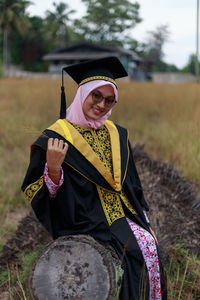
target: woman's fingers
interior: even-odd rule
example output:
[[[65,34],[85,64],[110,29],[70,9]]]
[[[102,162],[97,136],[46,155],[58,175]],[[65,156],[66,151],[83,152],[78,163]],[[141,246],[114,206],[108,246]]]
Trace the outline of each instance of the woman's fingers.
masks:
[[[49,138],[48,143],[48,147],[47,151],[50,152],[54,152],[58,154],[59,153],[65,156],[68,150],[69,146],[67,143],[62,140],[57,139]]]
[[[48,141],[48,149],[55,149],[66,150],[66,146],[68,149],[68,144],[66,143],[62,140],[56,139],[58,138],[52,139],[54,138],[49,138]]]
[[[48,149],[52,148],[53,144],[53,138],[49,138],[48,141]]]
[[[59,170],[65,158],[69,145],[62,140],[50,138],[48,141],[48,147],[46,157],[47,155],[47,164],[49,169],[52,170]]]
[[[64,144],[63,140],[59,140],[58,143],[58,148],[62,150],[63,148],[63,144]]]
[[[60,141],[56,138],[54,139],[53,140],[53,147],[55,148],[59,147],[59,143]]]
[[[67,153],[69,146],[67,143],[64,143],[64,148],[63,148],[65,155]]]

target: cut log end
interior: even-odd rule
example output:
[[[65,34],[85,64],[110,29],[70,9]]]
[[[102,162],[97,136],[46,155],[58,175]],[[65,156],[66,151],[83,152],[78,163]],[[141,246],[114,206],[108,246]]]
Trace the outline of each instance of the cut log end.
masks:
[[[120,266],[120,262],[112,256],[111,252],[92,238],[91,236],[78,235],[76,236],[68,236],[59,238],[44,249],[34,266],[30,278],[30,289],[33,299],[42,300],[46,299],[51,300],[77,299],[78,300],[104,300],[117,298],[121,283],[123,272]]]

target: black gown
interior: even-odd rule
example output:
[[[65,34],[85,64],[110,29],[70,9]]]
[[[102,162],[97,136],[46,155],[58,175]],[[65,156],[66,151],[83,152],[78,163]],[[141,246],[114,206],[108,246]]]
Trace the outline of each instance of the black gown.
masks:
[[[22,189],[30,203],[38,219],[48,231],[54,239],[65,235],[86,234],[90,235],[97,240],[111,244],[122,261],[124,272],[123,281],[120,296],[120,300],[138,300],[142,295],[142,299],[149,299],[149,288],[148,275],[142,254],[135,237],[130,228],[126,220],[126,215],[149,232],[149,226],[144,215],[143,210],[149,210],[148,206],[144,198],[140,181],[134,162],[131,147],[128,138],[127,130],[115,124],[110,121],[106,121],[105,126],[106,130],[109,134],[112,153],[113,173],[113,177],[108,171],[105,166],[90,146],[90,140],[86,141],[71,123],[66,120],[59,120],[47,129],[42,134],[31,147],[31,160],[22,187]],[[69,148],[62,166],[64,174],[64,182],[58,190],[55,198],[51,198],[43,177],[46,155],[47,143],[49,137],[62,139],[69,144]],[[160,262],[162,295],[162,300],[167,299],[165,276]],[[109,206],[109,194],[112,195],[112,207]],[[125,193],[126,197],[122,197]]]

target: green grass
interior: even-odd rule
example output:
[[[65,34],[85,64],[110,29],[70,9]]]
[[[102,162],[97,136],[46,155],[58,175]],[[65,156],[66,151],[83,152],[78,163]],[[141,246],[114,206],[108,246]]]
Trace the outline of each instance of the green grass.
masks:
[[[6,269],[0,272],[0,287],[5,284],[8,280],[8,270]]]
[[[10,295],[10,299],[19,300],[17,299],[31,300],[31,297],[29,291],[29,278],[32,268],[33,265],[40,253],[44,247],[43,245],[38,245],[37,249],[28,253],[23,252],[19,254],[19,258],[18,263],[11,266],[7,266],[7,268],[1,271],[0,274],[0,291],[3,286],[5,286],[9,289]]]
[[[182,299],[185,300],[195,300],[200,299],[200,261],[196,255],[190,253],[186,249],[182,243],[178,243],[176,248],[171,249],[170,258],[170,262],[167,269],[168,277],[168,283],[169,299],[173,300],[177,299],[178,300]]]
[[[23,283],[27,281],[29,277],[30,272],[33,264],[44,247],[45,246],[39,245],[36,250],[28,254],[22,253],[21,252],[21,257],[23,268],[21,272],[19,277],[22,282]]]

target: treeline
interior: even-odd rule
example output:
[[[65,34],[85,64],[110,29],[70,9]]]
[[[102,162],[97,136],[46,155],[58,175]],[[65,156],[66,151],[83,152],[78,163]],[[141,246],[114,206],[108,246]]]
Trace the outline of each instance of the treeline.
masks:
[[[170,65],[164,62],[163,44],[168,40],[170,34],[166,25],[161,25],[154,30],[147,33],[147,40],[141,43],[134,39],[130,33],[136,25],[142,21],[139,13],[140,5],[136,2],[125,0],[82,0],[86,9],[85,15],[78,19],[74,17],[76,11],[71,9],[68,3],[64,2],[57,3],[53,2],[53,9],[45,11],[45,17],[30,16],[27,10],[32,1],[20,0],[1,0],[0,5],[0,61],[4,66],[9,64],[20,65],[26,70],[37,71],[47,71],[47,62],[42,61],[42,56],[57,49],[70,46],[72,44],[84,41],[95,43],[105,46],[122,46],[127,49],[134,51],[145,59],[150,61],[154,64],[153,71],[158,71],[165,72],[170,71],[182,71],[193,72],[193,67],[188,66],[182,70],[180,70],[174,65]]]

